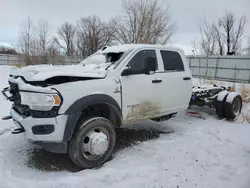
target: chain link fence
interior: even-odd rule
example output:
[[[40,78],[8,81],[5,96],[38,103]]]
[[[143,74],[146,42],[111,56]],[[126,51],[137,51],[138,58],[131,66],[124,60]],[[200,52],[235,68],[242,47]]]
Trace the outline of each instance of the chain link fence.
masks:
[[[187,56],[193,77],[211,80],[228,81],[226,82],[250,83],[250,56]]]
[[[246,83],[250,83],[250,56],[187,56],[188,61],[192,72],[193,77],[198,78],[216,80],[232,82]],[[81,57],[75,57],[57,56],[53,57],[33,56],[29,56],[27,57],[23,55],[12,55],[0,54],[0,65],[24,66],[28,63],[29,65],[38,64],[42,64],[65,65],[71,65],[76,64],[82,61],[84,59]]]
[[[0,65],[22,66],[28,65],[43,64],[64,65],[76,64],[82,61],[84,59],[81,57],[76,57],[58,56],[51,57],[45,56],[34,56],[16,55],[12,55],[0,54]]]

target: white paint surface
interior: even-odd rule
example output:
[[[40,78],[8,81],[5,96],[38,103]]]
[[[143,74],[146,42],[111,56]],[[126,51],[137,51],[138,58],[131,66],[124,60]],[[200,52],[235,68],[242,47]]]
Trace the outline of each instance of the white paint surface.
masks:
[[[218,94],[217,101],[223,101],[225,97],[229,92],[225,90],[219,93]]]
[[[231,103],[232,103],[234,99],[238,96],[241,96],[241,94],[237,92],[231,92],[228,96],[227,95],[226,102]]]

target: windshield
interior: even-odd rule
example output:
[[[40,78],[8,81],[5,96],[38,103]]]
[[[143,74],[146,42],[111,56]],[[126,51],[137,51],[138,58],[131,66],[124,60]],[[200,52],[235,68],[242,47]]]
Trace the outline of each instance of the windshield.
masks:
[[[110,52],[108,53],[96,53],[90,56],[81,62],[80,63],[80,64],[85,65],[94,64],[96,65],[108,63],[106,64],[112,64],[120,60],[124,53],[125,52]]]

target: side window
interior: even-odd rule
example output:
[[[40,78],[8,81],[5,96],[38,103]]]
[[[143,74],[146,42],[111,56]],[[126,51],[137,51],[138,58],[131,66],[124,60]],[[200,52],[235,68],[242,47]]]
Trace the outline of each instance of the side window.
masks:
[[[143,51],[139,51],[130,61],[127,66],[128,68],[136,70],[143,70],[144,68],[144,60],[149,57],[153,57],[153,58],[157,59],[155,50],[141,50]],[[158,67],[158,64],[157,65]]]
[[[179,53],[172,51],[170,51],[160,50],[164,65],[164,69],[168,71],[184,71],[184,66],[181,58],[179,54]]]

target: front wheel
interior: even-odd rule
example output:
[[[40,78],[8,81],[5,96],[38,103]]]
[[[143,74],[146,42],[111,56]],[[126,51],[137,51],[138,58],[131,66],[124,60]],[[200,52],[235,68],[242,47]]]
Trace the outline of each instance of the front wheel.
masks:
[[[72,139],[69,143],[68,154],[71,160],[77,165],[82,168],[87,169],[97,167],[101,165],[107,161],[111,155],[113,151],[115,144],[116,138],[116,134],[115,130],[110,121],[104,118],[100,117],[96,117],[85,120],[79,121],[79,125],[80,129],[74,133]]]

